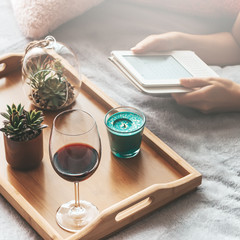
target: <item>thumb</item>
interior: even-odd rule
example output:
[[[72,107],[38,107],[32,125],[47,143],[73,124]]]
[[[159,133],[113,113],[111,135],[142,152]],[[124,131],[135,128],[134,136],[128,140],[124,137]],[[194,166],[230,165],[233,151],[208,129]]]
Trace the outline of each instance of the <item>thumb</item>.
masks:
[[[188,79],[180,79],[180,84],[185,87],[189,88],[193,88],[204,87],[210,85],[211,85],[211,83],[209,79],[205,78],[192,78]]]

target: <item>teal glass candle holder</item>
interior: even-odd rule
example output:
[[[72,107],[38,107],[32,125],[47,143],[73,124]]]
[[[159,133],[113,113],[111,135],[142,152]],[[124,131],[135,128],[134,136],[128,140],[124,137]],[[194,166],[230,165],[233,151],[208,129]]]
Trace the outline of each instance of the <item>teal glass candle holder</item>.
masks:
[[[106,114],[104,122],[107,128],[109,138],[110,146],[112,152],[116,157],[123,158],[130,158],[135,156],[139,153],[141,144],[144,127],[146,122],[145,117],[143,113],[137,109],[132,107],[118,107],[112,109]]]

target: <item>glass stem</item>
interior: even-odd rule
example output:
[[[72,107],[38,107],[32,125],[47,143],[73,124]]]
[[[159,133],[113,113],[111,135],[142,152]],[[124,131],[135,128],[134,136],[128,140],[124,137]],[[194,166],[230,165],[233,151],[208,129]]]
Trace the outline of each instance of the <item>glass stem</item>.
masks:
[[[79,182],[74,182],[74,186],[75,198],[75,207],[80,207],[80,201],[79,186]]]

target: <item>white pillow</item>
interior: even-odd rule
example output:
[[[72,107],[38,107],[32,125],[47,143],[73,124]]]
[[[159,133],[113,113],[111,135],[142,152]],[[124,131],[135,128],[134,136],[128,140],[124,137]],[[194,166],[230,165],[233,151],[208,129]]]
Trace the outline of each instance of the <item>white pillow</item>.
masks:
[[[15,17],[21,30],[26,37],[37,39],[44,36],[62,24],[71,19],[83,13],[89,9],[103,1],[104,0],[11,0],[12,5],[14,12]]]

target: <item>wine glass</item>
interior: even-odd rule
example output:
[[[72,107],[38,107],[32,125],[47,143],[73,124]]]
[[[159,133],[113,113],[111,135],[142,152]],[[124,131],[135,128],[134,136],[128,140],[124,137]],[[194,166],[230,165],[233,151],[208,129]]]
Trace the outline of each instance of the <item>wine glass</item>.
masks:
[[[79,199],[79,182],[89,178],[96,170],[98,168],[101,156],[101,143],[96,123],[92,116],[88,113],[79,109],[74,109],[68,110],[62,112],[55,117],[51,131],[49,145],[49,152],[52,166],[59,176],[68,181],[74,182],[75,199],[62,205],[57,211],[56,216],[56,220],[59,226],[68,231],[73,232],[80,230],[95,218],[99,213],[98,209],[92,204],[86,201]]]

